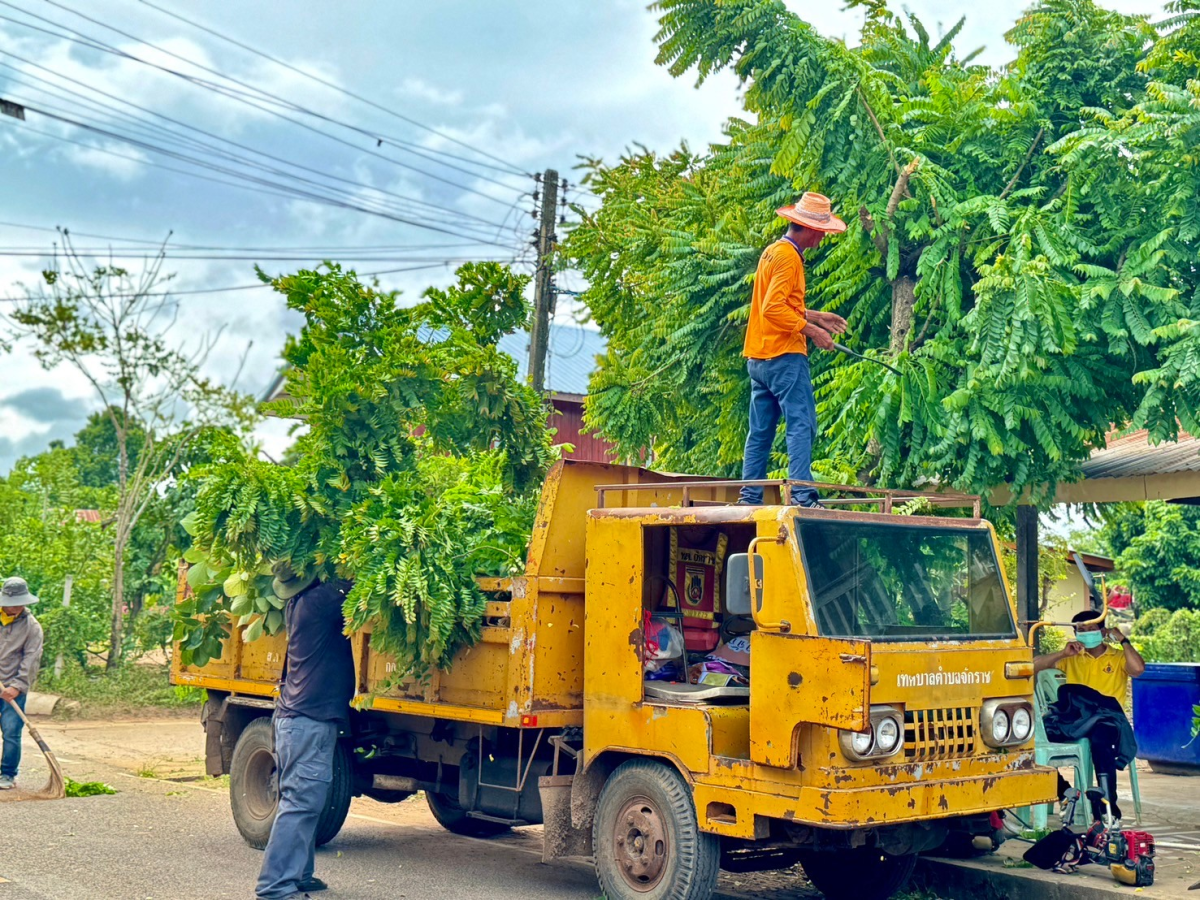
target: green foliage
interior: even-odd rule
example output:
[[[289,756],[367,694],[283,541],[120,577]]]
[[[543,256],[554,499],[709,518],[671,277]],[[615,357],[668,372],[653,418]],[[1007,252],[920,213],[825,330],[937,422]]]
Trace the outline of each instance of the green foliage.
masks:
[[[0,479],[0,573],[24,577],[41,601],[33,610],[45,632],[45,659],[52,660],[60,653],[83,664],[87,647],[108,637],[113,562],[111,533],[96,523],[78,520],[76,509],[112,507],[112,492],[82,485],[71,450],[56,449],[19,461],[7,478]],[[64,609],[61,604],[67,577],[73,578],[71,607]]]
[[[1039,653],[1054,653],[1063,649],[1066,645],[1068,639],[1066,633],[1062,630],[1058,628],[1045,628],[1039,630],[1038,634],[1039,648]]]
[[[1144,657],[1149,662],[1185,662],[1192,663],[1200,661],[1200,610],[1180,609],[1171,612],[1160,608],[1150,610],[1137,619],[1131,637]]]
[[[1167,610],[1189,609],[1200,610],[1200,509],[1157,501],[1141,504],[1123,504],[1108,511],[1101,535],[1115,561],[1118,574],[1129,583],[1140,608],[1161,607]]]
[[[240,616],[248,640],[282,626],[281,605],[270,591],[270,564],[286,559],[298,573],[354,580],[345,608],[347,628],[370,628],[374,647],[397,656],[397,677],[426,675],[478,638],[485,598],[473,582],[475,574],[502,574],[520,570],[542,476],[553,455],[541,398],[517,380],[515,362],[496,348],[496,340],[526,323],[529,311],[522,294],[528,280],[495,263],[461,266],[455,287],[425,292],[425,302],[406,309],[335,265],[278,279],[273,284],[307,320],[300,334],[286,344],[287,397],[274,403],[275,412],[306,422],[288,467],[263,462],[231,441],[193,476],[199,485],[194,516],[189,518],[192,599],[178,608],[176,632],[185,660],[206,661],[218,653],[232,617]]]
[[[633,151],[614,164],[588,162],[586,180],[604,205],[583,217],[562,250],[590,283],[583,297],[610,346],[592,382],[587,419],[630,457],[650,446],[664,468],[734,474],[739,468],[746,428],[747,381],[740,353],[754,268],[762,249],[780,230],[773,210],[806,189],[829,194],[850,228],[808,255],[808,304],[847,316],[851,348],[887,354],[902,378],[867,362],[817,351],[811,355],[822,427],[814,465],[825,478],[914,484],[931,479],[975,491],[1001,484],[1038,491],[1070,477],[1113,423],[1148,427],[1155,439],[1167,439],[1195,420],[1200,394],[1200,284],[1194,264],[1200,227],[1200,169],[1193,164],[1200,120],[1200,79],[1151,60],[1177,55],[1164,46],[1195,42],[1195,17],[1173,34],[1158,34],[1141,18],[1103,10],[1088,0],[1044,0],[1023,16],[1008,36],[1017,58],[995,71],[956,57],[951,43],[961,23],[935,44],[916,17],[895,15],[882,0],[859,0],[866,18],[858,47],[824,38],[777,0],[660,0],[659,61],[678,76],[695,67],[700,80],[728,66],[743,80],[748,121],[730,120],[725,140],[699,155],[684,147],[669,156]]]
[[[169,683],[169,669],[165,666],[147,664],[143,662],[125,665],[110,671],[82,666],[69,660],[61,676],[56,679],[51,666],[43,666],[35,689],[57,694],[80,703],[84,717],[100,718],[139,713],[147,708],[158,708],[195,711],[205,698],[204,692],[188,688],[177,688]]]
[[[69,233],[61,232],[63,251],[36,287],[25,287],[25,299],[14,306],[4,323],[13,339],[26,341],[43,368],[72,367],[92,388],[108,427],[93,419],[81,436],[86,479],[94,485],[110,481],[116,491],[110,507],[113,551],[110,629],[107,666],[114,669],[121,662],[127,643],[128,588],[135,588],[135,608],[142,602],[141,585],[126,578],[130,545],[149,508],[160,505],[164,490],[182,470],[189,449],[206,427],[223,426],[248,429],[255,417],[250,399],[202,375],[201,369],[216,337],[201,338],[196,346],[186,347],[172,335],[178,308],[161,288],[171,276],[161,274],[166,250],[160,250],[138,275],[118,266],[96,266],[75,251]],[[140,572],[153,574],[154,564]]]
[[[102,782],[78,782],[69,778],[65,778],[65,797],[76,798],[117,794],[117,790]]]

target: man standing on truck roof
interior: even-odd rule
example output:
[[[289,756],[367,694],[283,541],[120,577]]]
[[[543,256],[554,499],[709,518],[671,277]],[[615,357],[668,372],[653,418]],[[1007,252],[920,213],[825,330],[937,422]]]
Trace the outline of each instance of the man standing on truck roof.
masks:
[[[13,577],[4,581],[0,594],[0,683],[5,687],[0,693],[0,735],[3,741],[0,756],[0,791],[14,788],[20,760],[23,723],[12,704],[24,709],[27,695],[36,679],[43,650],[43,630],[27,608],[38,600],[21,577]]]
[[[1078,729],[1058,739],[1078,740],[1086,736],[1090,744],[1098,785],[1110,804],[1114,818],[1122,817],[1116,802],[1116,772],[1119,760],[1123,761],[1122,748],[1131,757],[1137,745],[1129,746],[1134,737],[1123,712],[1129,677],[1139,678],[1145,672],[1145,661],[1126,635],[1117,628],[1106,627],[1106,621],[1096,621],[1096,610],[1084,610],[1073,617],[1076,640],[1069,642],[1062,651],[1035,656],[1035,672],[1057,667],[1065,676],[1064,692],[1070,685],[1080,685],[1095,691],[1109,707],[1108,714],[1076,702]],[[1102,819],[1101,805],[1093,801],[1093,818]],[[1056,702],[1049,712],[1053,715],[1061,704]],[[1046,715],[1049,730],[1052,716]]]
[[[319,582],[315,576],[298,576],[286,560],[273,564],[275,595],[288,602],[285,611],[287,642],[283,680],[274,715],[274,737],[280,797],[256,889],[257,900],[298,900],[327,887],[313,872],[318,820],[328,798],[339,731],[349,724],[349,705],[354,693],[354,668],[350,642],[344,633],[343,604],[351,585],[345,581]]]
[[[744,450],[743,480],[764,480],[767,476],[770,453],[781,414],[784,418],[790,480],[811,481],[812,448],[817,429],[815,403],[807,355],[809,339],[821,349],[833,350],[833,335],[845,333],[846,321],[839,315],[807,309],[805,299],[804,250],[815,248],[827,233],[839,234],[847,230],[844,222],[832,214],[830,200],[822,194],[807,192],[793,205],[777,209],[777,214],[790,222],[786,234],[763,251],[756,271],[744,349],[751,386],[749,431]],[[805,507],[819,507],[817,493],[809,487],[795,490],[791,501]],[[764,498],[762,486],[742,486],[739,503],[759,506]]]

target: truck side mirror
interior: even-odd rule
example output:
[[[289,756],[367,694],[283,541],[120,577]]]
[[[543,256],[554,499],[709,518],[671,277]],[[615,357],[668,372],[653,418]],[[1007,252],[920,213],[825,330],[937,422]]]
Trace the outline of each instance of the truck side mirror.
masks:
[[[754,583],[751,585],[750,553],[730,554],[726,562],[725,611],[732,615],[752,615],[753,609],[762,608],[763,558],[758,554],[754,554]]]

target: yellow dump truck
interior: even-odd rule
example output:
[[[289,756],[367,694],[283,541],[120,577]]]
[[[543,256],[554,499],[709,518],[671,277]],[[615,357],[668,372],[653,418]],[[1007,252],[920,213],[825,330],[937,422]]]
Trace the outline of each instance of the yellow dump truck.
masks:
[[[1033,662],[1000,567],[996,537],[974,498],[841,488],[822,510],[791,507],[789,483],[766,482],[767,506],[735,506],[739,482],[658,473],[638,468],[567,461],[556,464],[545,482],[523,577],[479,580],[489,597],[481,640],[426,683],[396,682],[393,662],[372,649],[368,633],[352,634],[359,698],[338,750],[335,778],[317,839],[327,843],[342,826],[352,795],[396,802],[422,790],[436,819],[452,832],[483,837],[529,823],[545,824],[545,857],[592,856],[603,893],[611,900],[702,900],[712,895],[719,868],[744,871],[802,865],[813,883],[830,898],[886,898],[902,886],[921,852],[990,832],[990,812],[1054,799],[1056,773],[1034,764]],[[264,847],[276,807],[269,721],[285,652],[282,637],[228,641],[223,656],[203,667],[174,666],[173,682],[208,688],[203,716],[208,771],[230,775],[234,821],[248,843]]]

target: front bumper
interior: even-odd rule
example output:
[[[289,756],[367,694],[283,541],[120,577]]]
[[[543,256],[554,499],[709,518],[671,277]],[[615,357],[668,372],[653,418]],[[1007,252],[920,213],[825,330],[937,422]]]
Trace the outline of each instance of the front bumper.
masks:
[[[743,790],[699,784],[695,785],[696,804],[703,830],[751,840],[762,835],[756,833],[756,820],[775,819],[827,829],[849,830],[962,816],[1056,801],[1057,793],[1056,770],[1035,766],[1017,772],[847,789],[801,788],[798,795],[783,796],[760,790]],[[711,804],[727,812],[716,820],[705,815]],[[736,808],[737,816],[728,816],[728,806]],[[757,829],[760,833],[764,824],[760,821]]]

